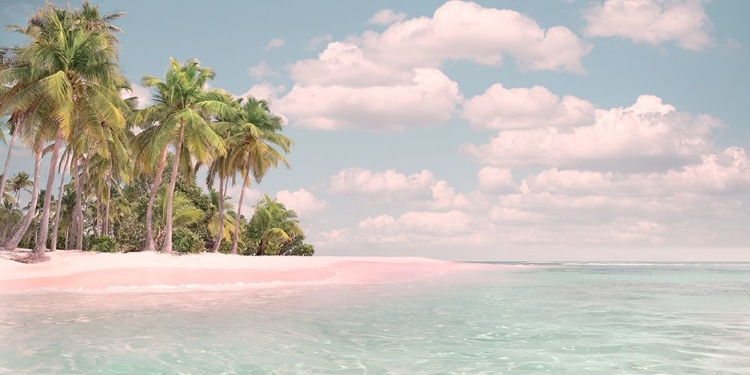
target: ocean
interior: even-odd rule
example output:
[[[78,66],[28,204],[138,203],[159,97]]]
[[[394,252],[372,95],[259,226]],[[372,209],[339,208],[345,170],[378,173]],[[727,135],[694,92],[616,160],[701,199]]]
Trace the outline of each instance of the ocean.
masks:
[[[197,286],[171,289],[116,289],[103,292],[71,291],[45,291],[0,295],[0,372],[14,374],[132,373],[233,374],[424,374],[589,373],[612,374],[750,374],[750,263],[628,263],[560,262],[556,263],[503,263],[492,269],[461,271],[413,282],[336,285],[318,284],[279,284],[209,288]]]

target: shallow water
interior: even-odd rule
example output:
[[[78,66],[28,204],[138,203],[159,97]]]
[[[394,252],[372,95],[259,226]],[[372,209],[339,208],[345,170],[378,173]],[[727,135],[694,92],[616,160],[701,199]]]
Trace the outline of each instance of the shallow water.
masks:
[[[221,291],[140,291],[97,293],[75,292],[42,292],[0,296],[0,373],[191,373],[366,374],[567,372],[572,373],[750,373],[750,263],[725,263],[638,264],[626,263],[558,263],[498,268],[490,271],[465,271],[418,282],[391,284],[335,285],[289,285],[266,288],[237,288]]]

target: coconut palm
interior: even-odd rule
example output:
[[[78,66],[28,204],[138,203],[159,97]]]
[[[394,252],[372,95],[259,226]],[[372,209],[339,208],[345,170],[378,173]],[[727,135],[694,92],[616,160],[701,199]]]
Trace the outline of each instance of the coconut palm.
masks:
[[[164,243],[161,252],[172,253],[172,221],[173,195],[179,173],[183,150],[189,151],[191,156],[202,162],[207,162],[215,155],[225,154],[225,150],[221,139],[212,129],[207,120],[211,116],[227,112],[228,108],[224,101],[227,94],[215,90],[207,91],[203,89],[208,80],[215,76],[210,68],[200,66],[198,60],[189,60],[183,65],[172,57],[164,82],[152,76],[143,76],[142,85],[154,89],[155,93],[152,100],[155,104],[140,111],[136,116],[136,123],[148,127],[136,137],[136,158],[141,166],[156,165],[154,180],[146,216],[146,250],[155,251],[152,230],[152,220],[154,200],[167,159],[167,151],[171,143],[175,150],[170,182],[166,191],[166,209]]]
[[[30,192],[29,188],[31,188],[34,184],[34,182],[29,174],[22,171],[15,174],[9,181],[9,189],[15,193],[15,200],[18,201],[20,196],[20,191],[25,191]]]
[[[282,164],[289,168],[289,164],[277,147],[284,153],[288,153],[293,143],[291,139],[278,133],[283,127],[282,117],[271,114],[266,101],[248,97],[243,106],[225,121],[217,124],[217,127],[228,127],[230,135],[225,142],[229,151],[230,158],[228,163],[242,176],[242,186],[236,211],[237,221],[241,218],[241,210],[244,198],[244,191],[250,186],[251,178],[259,183],[270,168]],[[235,227],[232,239],[231,253],[236,255],[239,238],[239,225]]]
[[[257,249],[255,255],[265,255],[270,248],[277,248],[284,243],[289,241],[296,237],[305,236],[299,225],[296,212],[292,210],[287,210],[284,205],[272,199],[266,194],[262,200],[257,204],[255,212],[249,223],[248,230],[250,237],[257,241]]]
[[[73,123],[77,128],[105,123],[109,126],[123,128],[126,122],[120,109],[122,101],[116,88],[125,86],[127,81],[121,73],[117,61],[117,52],[112,43],[112,36],[107,31],[87,30],[82,25],[77,13],[49,5],[30,18],[27,28],[11,27],[32,39],[32,43],[16,50],[21,65],[2,70],[0,74],[0,83],[7,84],[21,83],[26,86],[12,92],[4,103],[5,107],[40,112],[50,119],[44,126],[54,129],[54,139],[45,197],[35,249],[36,254],[43,253],[47,241],[52,192],[60,148],[65,140],[69,140],[73,133]]]
[[[10,120],[6,122],[6,126],[10,135],[10,140],[7,144],[8,148],[6,159],[3,171],[0,177],[0,198],[5,197],[6,190],[6,178],[10,164],[12,153],[16,138],[16,134],[15,129],[14,120]],[[3,142],[6,142],[4,134],[1,130],[0,132],[3,136]]]

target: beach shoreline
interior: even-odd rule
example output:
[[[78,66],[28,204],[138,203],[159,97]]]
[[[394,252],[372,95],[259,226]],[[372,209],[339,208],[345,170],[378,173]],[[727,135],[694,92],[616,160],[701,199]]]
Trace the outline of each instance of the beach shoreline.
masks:
[[[0,261],[0,293],[13,293],[37,290],[103,290],[124,287],[131,287],[203,285],[299,283],[346,284],[408,281],[432,277],[454,271],[486,267],[481,265],[414,257],[354,257],[332,256],[294,257],[258,257],[207,253],[192,255],[172,255],[153,253],[101,253],[77,251],[58,251],[47,253],[51,260],[35,264],[23,264],[3,257]]]

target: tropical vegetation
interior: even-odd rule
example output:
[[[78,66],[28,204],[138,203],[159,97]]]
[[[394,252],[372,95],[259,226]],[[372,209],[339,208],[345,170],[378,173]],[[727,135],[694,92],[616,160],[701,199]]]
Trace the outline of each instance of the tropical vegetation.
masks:
[[[0,48],[0,139],[9,148],[0,180],[0,241],[3,248],[14,251],[18,246],[34,249],[27,261],[46,260],[45,252],[60,249],[78,249],[106,252],[152,251],[190,253],[206,251],[250,255],[313,255],[314,246],[307,244],[295,212],[267,196],[259,201],[253,213],[243,217],[244,191],[253,183],[260,183],[271,169],[289,165],[285,157],[295,143],[283,134],[283,119],[272,112],[267,102],[253,97],[236,98],[224,90],[206,88],[216,73],[193,58],[183,63],[171,58],[164,78],[142,76],[141,85],[152,90],[152,103],[138,103],[136,98],[128,95],[132,88],[119,63],[120,45],[116,35],[123,31],[112,24],[125,13],[102,14],[97,6],[84,2],[80,8],[63,8],[48,4],[30,17],[26,25],[7,27],[28,39],[25,44]],[[10,174],[14,147],[20,144],[30,150],[34,158],[34,171]],[[238,204],[233,206],[228,195],[230,186],[239,186]],[[198,172],[203,169],[207,178],[205,191],[197,185]],[[44,157],[49,159],[48,167],[41,166]]]

